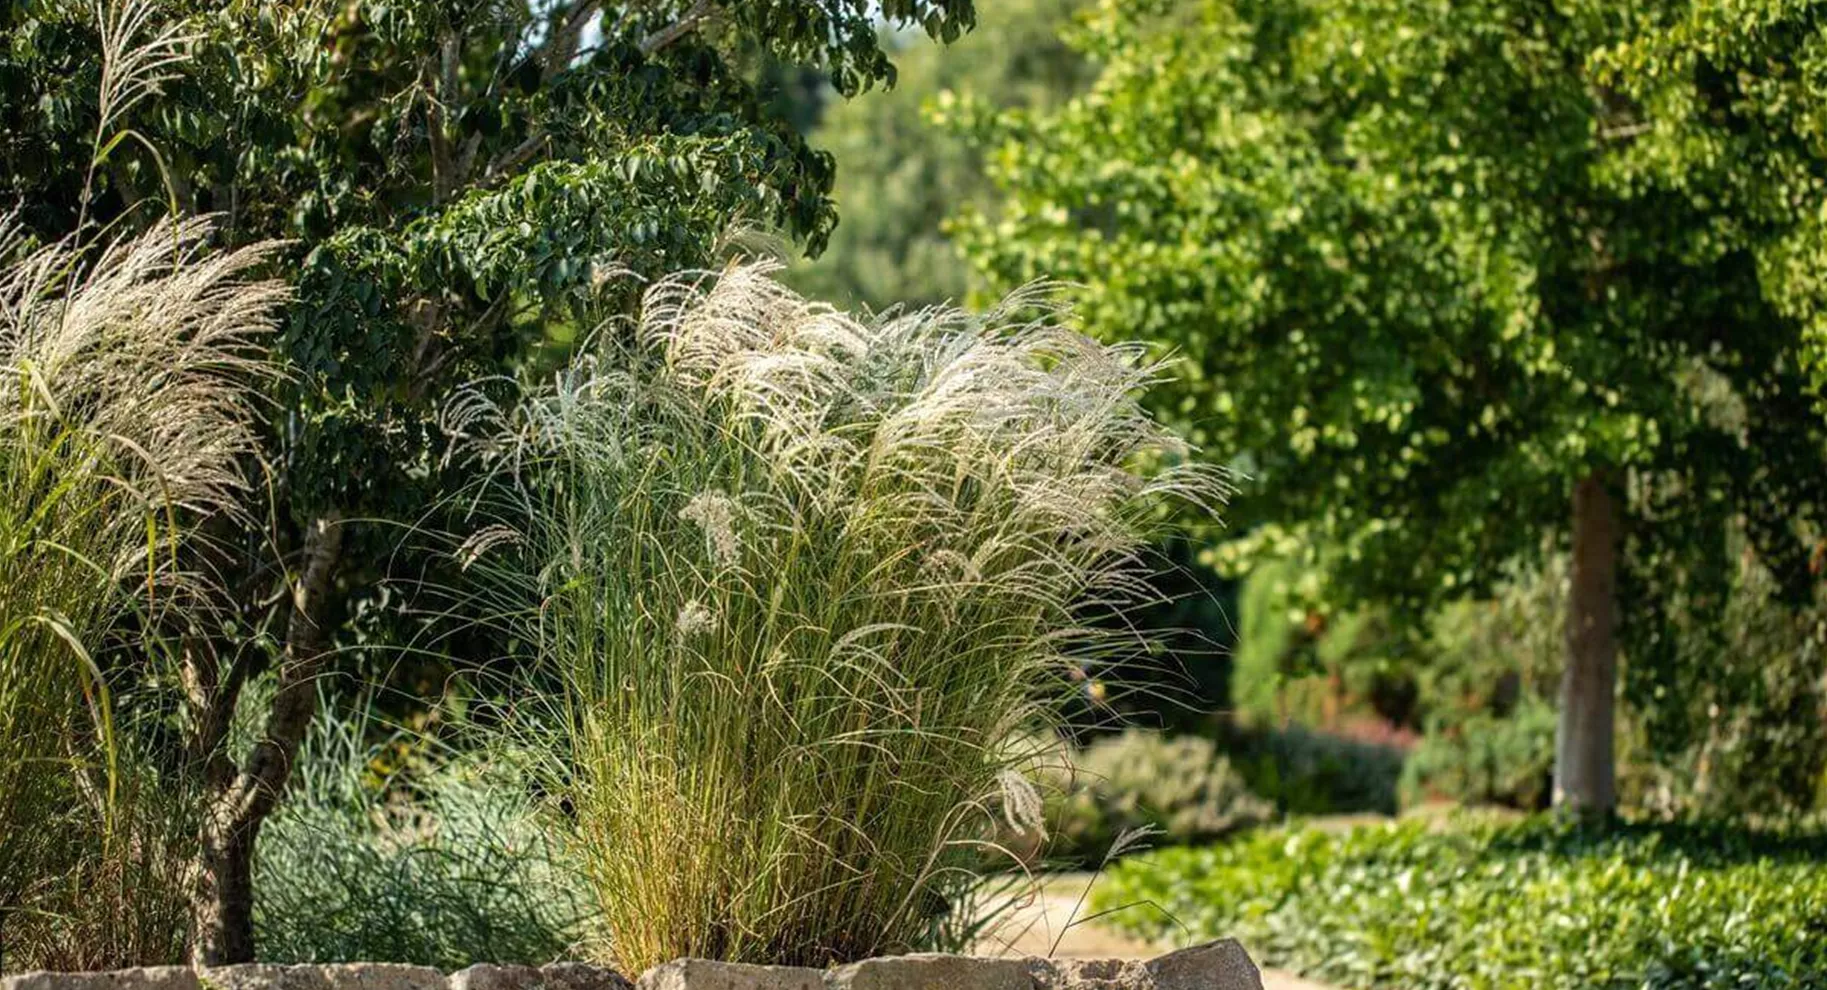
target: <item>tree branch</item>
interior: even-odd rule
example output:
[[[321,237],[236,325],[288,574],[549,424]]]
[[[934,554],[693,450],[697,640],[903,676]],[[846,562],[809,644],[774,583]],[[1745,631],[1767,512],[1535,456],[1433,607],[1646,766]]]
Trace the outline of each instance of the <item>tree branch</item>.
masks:
[[[449,197],[457,185],[457,164],[453,159],[448,127],[449,109],[457,100],[457,76],[460,54],[459,39],[455,32],[447,30],[439,38],[439,67],[429,104],[427,121],[433,178],[433,203],[441,203]]]
[[[568,13],[547,42],[541,55],[542,67],[542,77],[547,80],[568,66],[577,53],[583,30],[600,7],[600,0],[586,0],[576,6]]]
[[[513,149],[491,160],[483,172],[482,181],[487,182],[512,169],[517,167],[533,156],[547,142],[548,136],[543,128],[536,126],[527,139]]]
[[[643,55],[651,55],[673,44],[693,31],[717,10],[715,0],[698,0],[677,22],[647,36],[637,45]],[[487,183],[524,163],[541,149],[549,137],[543,127],[535,125],[530,134],[521,144],[491,160],[484,170],[480,181]],[[589,0],[573,10],[561,32],[579,33],[597,6],[596,0]],[[542,57],[547,75],[554,71],[553,54],[564,47],[556,36]],[[577,38],[573,36],[568,43],[570,53],[574,55]],[[566,54],[563,60],[568,63],[571,54]]]
[[[331,655],[326,614],[341,556],[344,523],[334,515],[324,515],[312,521],[305,534],[303,570],[293,593],[293,612],[287,624],[286,645],[276,694],[270,708],[264,737],[257,743],[237,781],[230,805],[235,824],[246,826],[261,819],[271,810],[288,778],[300,745],[316,710],[317,680]]]
[[[640,42],[638,47],[643,55],[650,55],[671,45],[692,31],[715,11],[717,4],[712,0],[697,0],[689,10],[675,23],[651,34]]]
[[[471,134],[464,142],[455,164],[454,189],[460,189],[467,185],[475,164],[475,157],[483,138],[482,132],[478,131]]]

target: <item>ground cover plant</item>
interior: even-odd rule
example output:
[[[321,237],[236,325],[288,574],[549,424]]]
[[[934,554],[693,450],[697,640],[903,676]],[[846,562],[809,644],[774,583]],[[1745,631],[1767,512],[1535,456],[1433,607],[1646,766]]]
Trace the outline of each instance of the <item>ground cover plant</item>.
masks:
[[[1820,986],[1827,976],[1827,833],[1758,833],[1727,826],[1639,825],[1587,832],[1540,817],[1508,824],[1458,820],[1441,829],[1415,821],[1339,832],[1301,827],[1263,831],[1224,845],[1166,850],[1118,864],[1093,896],[1098,910],[1138,904],[1112,916],[1115,924],[1148,936],[1178,934],[1182,922],[1194,937],[1237,936],[1261,964],[1291,968],[1318,979],[1355,987],[1679,988]]]
[[[1132,348],[1098,345],[1069,328],[1032,292],[980,316],[943,308],[860,320],[798,297],[760,266],[661,281],[633,326],[606,328],[598,352],[512,414],[494,456],[524,459],[526,531],[482,530],[473,549],[518,544],[530,569],[501,577],[536,603],[520,628],[563,700],[553,793],[562,795],[613,959],[631,973],[680,955],[817,964],[940,943],[996,820],[1038,828],[1041,801],[1022,774],[1029,755],[1007,743],[1021,730],[1048,729],[1074,670],[1142,645],[1083,619],[1086,610],[1122,610],[1147,589],[1144,550],[1171,502],[1189,500],[1210,512],[1224,490],[1135,400],[1162,371]],[[456,429],[481,434],[494,405],[478,401],[452,417]]]

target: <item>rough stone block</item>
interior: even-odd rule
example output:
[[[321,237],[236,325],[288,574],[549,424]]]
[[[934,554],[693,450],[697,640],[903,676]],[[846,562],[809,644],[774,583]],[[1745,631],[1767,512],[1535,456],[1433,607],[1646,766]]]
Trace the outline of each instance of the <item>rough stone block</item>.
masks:
[[[546,990],[633,990],[633,984],[624,976],[615,970],[579,962],[565,961],[546,964],[540,971],[544,978]],[[454,986],[454,977],[452,990],[461,990]]]
[[[201,990],[195,971],[187,967],[144,967],[107,972],[73,973],[29,972],[0,978],[0,990]]]
[[[0,990],[1263,990],[1260,974],[1238,942],[1226,939],[1175,952],[1148,962],[1115,959],[1097,960],[1000,959],[931,954],[876,958],[830,969],[735,964],[686,958],[654,967],[633,984],[612,970],[573,961],[539,967],[479,964],[448,977],[429,967],[385,964],[355,964],[316,966],[241,965],[193,970],[186,967],[154,967],[102,973],[26,973],[0,978]]]
[[[1029,959],[1035,987],[1045,990],[1142,990],[1153,986],[1153,978],[1142,961],[1122,959],[1073,959],[1051,960]]]
[[[826,990],[1033,990],[1035,983],[1028,960],[984,958],[941,954],[917,954],[869,959],[837,968],[825,974]]]
[[[746,965],[698,959],[680,959],[657,966],[642,974],[635,985],[638,990],[824,990],[823,972],[813,968]]]
[[[321,967],[262,964],[240,964],[205,968],[197,972],[203,990],[329,990],[330,984]]]
[[[542,990],[546,982],[544,974],[536,967],[521,965],[476,964],[449,975],[448,990]]]
[[[1233,939],[1221,939],[1178,951],[1150,960],[1145,966],[1152,978],[1152,990],[1263,990],[1260,972],[1241,945]]]
[[[327,982],[328,990],[447,990],[445,976],[431,967],[392,964],[354,963],[317,967]],[[306,967],[292,967],[299,970]]]

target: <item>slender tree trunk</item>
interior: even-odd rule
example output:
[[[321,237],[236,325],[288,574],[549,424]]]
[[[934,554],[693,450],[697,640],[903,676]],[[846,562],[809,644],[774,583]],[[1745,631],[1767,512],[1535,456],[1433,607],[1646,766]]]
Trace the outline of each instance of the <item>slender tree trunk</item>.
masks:
[[[1566,630],[1566,666],[1560,688],[1553,798],[1556,806],[1581,816],[1607,816],[1615,808],[1614,726],[1614,695],[1617,666],[1617,631],[1616,574],[1621,532],[1620,511],[1607,473],[1594,471],[1578,481],[1573,494],[1573,550]]]
[[[263,818],[244,822],[233,811],[231,803],[218,794],[206,810],[199,851],[199,881],[194,895],[193,915],[196,937],[193,953],[199,965],[219,965],[248,962],[255,960],[252,870],[254,846]]]
[[[219,745],[208,759],[206,773],[209,795],[199,836],[200,846],[192,912],[194,929],[193,960],[201,965],[225,965],[255,961],[253,922],[253,854],[262,823],[277,804],[317,705],[318,678],[332,653],[327,619],[341,557],[342,525],[333,515],[314,520],[306,529],[302,571],[295,586],[277,689],[268,712],[264,734],[238,771]]]

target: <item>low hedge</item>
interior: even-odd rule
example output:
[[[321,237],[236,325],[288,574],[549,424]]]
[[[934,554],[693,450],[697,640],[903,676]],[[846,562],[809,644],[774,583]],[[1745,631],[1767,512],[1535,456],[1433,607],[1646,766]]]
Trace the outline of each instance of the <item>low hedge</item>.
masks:
[[[1403,806],[1411,806],[1431,800],[1445,800],[1467,805],[1497,805],[1524,810],[1545,810],[1551,797],[1551,779],[1557,714],[1551,706],[1534,699],[1525,699],[1512,714],[1502,717],[1484,712],[1453,719],[1436,719],[1426,737],[1408,755],[1402,773],[1400,787]]]
[[[1055,866],[1097,867],[1125,831],[1147,828],[1149,845],[1175,845],[1208,842],[1274,819],[1275,806],[1253,795],[1212,741],[1198,736],[1169,736],[1146,730],[1134,729],[1100,739],[1071,757],[1050,788],[1046,818],[1052,832],[1046,858]]]
[[[1401,747],[1386,743],[1356,739],[1294,725],[1279,727],[1230,725],[1220,728],[1219,745],[1252,793],[1274,804],[1283,814],[1312,815],[1363,813],[1395,814],[1398,809],[1398,792],[1406,755]]]
[[[1545,816],[1504,825],[1457,819],[1443,828],[1415,822],[1360,828],[1347,833],[1276,828],[1217,846],[1166,850],[1118,863],[1093,896],[1097,910],[1115,910],[1108,922],[1146,935],[1235,936],[1262,962],[1352,988],[1700,988],[1827,987],[1827,833],[1753,833],[1724,827],[1627,825],[1600,832],[1561,827]]]

